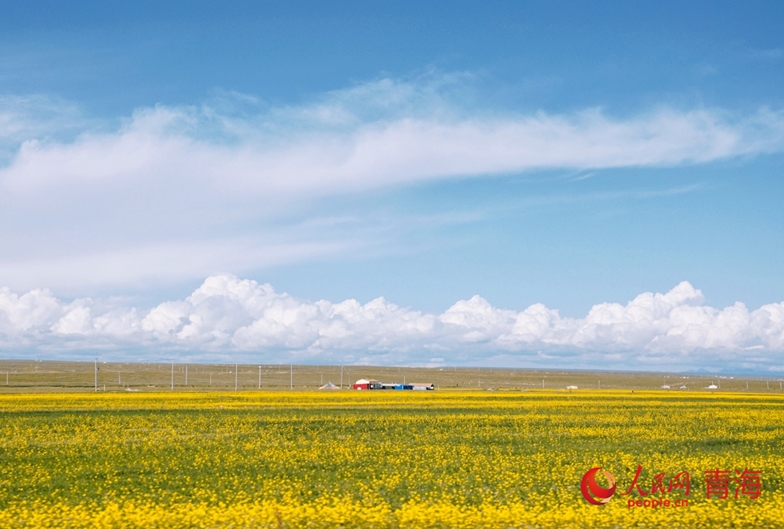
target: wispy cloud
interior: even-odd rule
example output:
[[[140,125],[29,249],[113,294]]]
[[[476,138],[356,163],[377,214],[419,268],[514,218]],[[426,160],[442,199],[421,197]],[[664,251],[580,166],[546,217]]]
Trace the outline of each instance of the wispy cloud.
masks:
[[[755,60],[766,61],[776,61],[781,60],[784,56],[784,49],[780,48],[769,48],[767,49],[750,49],[748,52],[750,57]]]
[[[77,271],[102,270],[103,284],[125,284],[144,278],[165,280],[178,273],[188,280],[226,269],[238,272],[274,262],[265,251],[246,252],[247,239],[261,239],[260,247],[274,245],[275,221],[287,218],[310,201],[452,178],[481,178],[546,169],[565,169],[587,175],[604,168],[684,165],[780,151],[784,148],[784,111],[762,109],[749,116],[713,109],[682,110],[661,108],[631,116],[616,118],[597,108],[569,114],[524,114],[477,109],[466,104],[460,89],[470,80],[461,74],[411,82],[384,79],[325,94],[302,106],[268,106],[250,96],[225,94],[201,106],[141,108],[123,120],[118,128],[88,120],[67,104],[39,98],[7,98],[0,103],[0,143],[10,154],[0,173],[0,283],[31,286],[47,283],[47,270],[62,269],[74,284],[88,285],[96,274]],[[296,247],[282,252],[304,258],[329,252],[322,233],[295,238]],[[140,274],[131,273],[132,266],[103,266],[115,259],[139,263]],[[222,253],[237,259],[214,259],[214,240],[226,241]],[[185,267],[175,249],[186,251],[192,263]],[[356,241],[334,241],[336,250]]]
[[[304,195],[341,193],[426,179],[459,176],[483,176],[551,168],[588,169],[639,166],[662,166],[707,162],[730,157],[780,151],[784,146],[784,112],[763,109],[751,116],[731,116],[727,112],[705,109],[685,111],[664,108],[627,118],[613,118],[597,108],[568,115],[475,113],[459,107],[435,89],[384,80],[327,95],[310,106],[256,109],[258,113],[236,112],[224,104],[198,107],[157,107],[137,110],[120,129],[107,133],[86,133],[68,142],[51,141],[37,133],[41,125],[18,117],[6,119],[0,133],[17,141],[25,135],[12,162],[0,174],[3,186],[10,190],[41,190],[80,182],[102,188],[133,180],[138,186],[163,180],[253,194],[261,198],[286,194]]]
[[[200,275],[206,270],[244,270],[250,261],[254,266],[273,267],[331,254],[349,249],[345,243],[324,241],[299,241],[278,242],[244,238],[198,241],[133,247],[97,253],[86,252],[82,254],[40,258],[20,259],[14,262],[0,263],[0,277],[14,277],[17,284],[32,284],[41,277],[48,277],[48,283],[72,291],[72,284],[87,290],[98,290],[114,286],[120,277],[124,283],[149,288]]]
[[[38,95],[16,96],[5,95],[0,97],[0,164],[9,163],[17,152],[20,144],[33,138],[38,138],[48,140],[57,140],[72,139],[76,135],[95,124],[83,116],[76,105],[61,99]]]
[[[486,176],[540,169],[561,168],[587,169],[703,163],[730,157],[780,151],[784,145],[784,114],[765,110],[742,120],[732,121],[715,112],[704,110],[682,112],[663,110],[625,120],[612,119],[597,109],[567,116],[541,114],[530,116],[460,118],[402,115],[394,119],[353,123],[345,130],[320,131],[316,123],[309,129],[271,134],[267,122],[228,143],[223,136],[215,140],[210,125],[202,125],[204,110],[160,107],[137,112],[123,128],[110,134],[87,134],[69,143],[43,142],[33,139],[22,143],[12,163],[0,173],[4,188],[21,193],[55,189],[68,185],[86,185],[106,192],[131,182],[152,187],[160,181],[195,186],[206,192],[249,193],[258,198],[314,196],[351,192],[431,179],[459,176]],[[222,133],[247,129],[250,123],[233,118],[223,120]],[[347,113],[349,109],[337,107],[334,112]]]
[[[422,364],[422,358],[441,358],[440,363],[460,364],[468,353],[472,363],[504,361],[509,365],[538,366],[567,356],[572,367],[600,367],[611,360],[614,368],[685,370],[698,367],[734,369],[744,365],[762,371],[776,368],[784,363],[784,303],[769,304],[750,311],[741,302],[721,309],[705,305],[702,293],[685,281],[666,293],[644,293],[625,304],[603,303],[593,306],[584,318],[567,318],[539,303],[519,312],[495,307],[479,296],[457,302],[441,314],[431,314],[397,306],[381,297],[364,304],[352,299],[336,303],[324,300],[309,302],[274,290],[273,286],[228,275],[211,276],[187,298],[165,302],[146,310],[83,298],[67,303],[45,290],[34,290],[20,295],[0,288],[0,336],[6,349],[21,351],[31,347],[57,354],[79,348],[90,351],[99,350],[117,358],[144,360],[159,357],[162,350],[173,356],[200,355],[204,359],[233,355],[237,357],[281,361],[384,363]]]

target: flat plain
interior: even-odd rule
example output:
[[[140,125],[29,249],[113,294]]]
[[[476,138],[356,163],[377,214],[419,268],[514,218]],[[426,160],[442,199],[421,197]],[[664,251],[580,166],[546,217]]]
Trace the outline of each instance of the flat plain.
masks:
[[[358,378],[374,378],[384,382],[428,382],[443,390],[537,390],[566,391],[570,385],[581,389],[618,389],[645,390],[660,389],[665,385],[674,391],[731,391],[773,394],[784,392],[784,378],[772,376],[767,378],[755,376],[721,376],[707,373],[621,372],[550,369],[545,370],[460,367],[408,367],[239,364],[233,362],[220,364],[84,362],[33,361],[27,360],[0,360],[0,392],[82,392],[96,390],[108,392],[126,391],[141,392],[180,391],[283,390],[316,390],[329,381],[346,389]],[[715,384],[717,389],[707,389]]]
[[[624,527],[780,527],[783,508],[784,399],[773,382],[755,379],[749,390],[705,391],[702,378],[685,379],[694,390],[629,389],[622,384],[658,383],[659,375],[601,374],[603,388],[586,386],[596,373],[547,373],[542,391],[541,372],[402,370],[398,374],[443,386],[460,375],[456,388],[432,391],[308,391],[283,389],[298,366],[272,367],[280,381],[278,388],[253,389],[253,366],[244,366],[244,389],[203,391],[183,385],[167,391],[162,373],[158,387],[140,380],[158,369],[141,369],[112,388],[95,392],[89,379],[78,386],[53,383],[54,366],[27,374],[49,385],[9,387],[0,397],[0,526],[8,527]],[[580,480],[587,470],[598,466],[614,474],[617,492],[605,506],[590,505],[581,495]],[[728,497],[708,496],[705,471],[729,470]],[[629,501],[655,498],[688,499],[687,508],[629,508]],[[691,490],[651,491],[657,475],[663,474],[662,484],[687,471]],[[759,498],[741,490],[737,477],[742,470],[760,470]],[[374,369],[351,368],[352,377],[364,376],[397,377],[397,368]],[[316,384],[328,369],[299,367],[299,380]],[[218,367],[198,366],[189,369],[199,377]],[[623,496],[640,468],[639,488]],[[471,390],[462,389],[477,375],[481,376]],[[741,380],[726,379],[722,387]],[[136,388],[132,376],[141,377]]]

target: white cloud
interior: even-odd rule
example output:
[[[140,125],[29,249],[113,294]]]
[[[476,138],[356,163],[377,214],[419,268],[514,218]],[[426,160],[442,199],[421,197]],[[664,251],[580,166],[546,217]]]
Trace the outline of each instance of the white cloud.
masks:
[[[28,140],[33,137],[62,139],[64,134],[72,134],[86,127],[90,124],[81,114],[76,106],[66,101],[59,99],[37,95],[19,96],[5,95],[0,97],[0,152],[10,148],[16,148],[20,142]]]
[[[784,114],[763,109],[754,115],[736,120],[714,110],[679,111],[664,109],[625,119],[613,119],[597,108],[569,115],[457,115],[421,110],[366,122],[337,100],[332,110],[301,109],[313,119],[297,124],[216,115],[212,108],[157,108],[138,110],[121,129],[111,133],[87,133],[68,143],[49,142],[31,138],[21,144],[13,162],[0,173],[3,187],[22,194],[77,184],[110,192],[129,182],[158,187],[195,186],[202,192],[250,193],[259,198],[343,193],[435,178],[493,175],[545,168],[572,168],[583,169],[640,166],[668,166],[686,163],[702,163],[730,157],[782,150],[784,146]],[[324,127],[324,113],[342,116],[337,126]],[[376,97],[394,97],[384,92]],[[282,119],[272,113],[267,119]]]
[[[17,285],[33,285],[43,277],[51,284],[72,291],[74,285],[90,288],[110,287],[118,281],[119,276],[125,284],[153,286],[179,281],[185,278],[204,276],[217,270],[243,270],[248,268],[248,261],[257,266],[276,266],[310,257],[329,254],[347,248],[347,244],[327,241],[310,242],[262,240],[235,237],[221,240],[189,241],[180,243],[140,245],[134,247],[113,249],[105,252],[87,252],[77,255],[56,255],[43,257],[23,258],[18,257],[8,262],[0,261],[0,278],[12,277]]]
[[[60,302],[48,291],[39,289],[33,290],[20,296],[3,287],[0,291],[0,332],[8,334],[15,334],[37,328],[45,324],[61,311]]]
[[[497,309],[484,299],[477,295],[468,300],[458,301],[440,316],[439,320],[451,329],[459,329],[464,332],[458,332],[458,339],[465,342],[487,342],[508,331],[514,322],[516,316],[513,311]]]
[[[29,349],[45,344],[48,351],[57,351],[59,339],[63,350],[72,350],[76,344],[83,348],[120,351],[132,348],[137,359],[159,358],[161,351],[185,351],[213,357],[227,354],[270,361],[298,360],[413,364],[463,362],[480,363],[498,358],[515,365],[545,365],[566,357],[572,367],[685,369],[703,367],[754,365],[761,370],[784,363],[784,303],[769,304],[751,312],[741,303],[721,309],[704,305],[703,294],[686,281],[664,294],[644,293],[625,304],[603,303],[593,306],[584,318],[562,318],[557,311],[537,303],[520,312],[496,308],[479,296],[459,301],[439,315],[403,308],[380,298],[361,305],[357,300],[308,302],[274,290],[270,285],[228,275],[209,276],[188,298],[165,302],[147,311],[84,299],[66,303],[46,291],[36,290],[21,295],[0,288],[0,335],[7,349]]]
[[[614,117],[598,108],[566,114],[494,112],[463,103],[460,94],[467,76],[454,75],[407,83],[386,79],[327,94],[301,106],[266,107],[248,96],[227,96],[200,106],[140,108],[118,126],[87,120],[68,104],[37,97],[0,99],[0,145],[10,156],[0,173],[0,283],[23,289],[43,285],[76,293],[96,284],[104,286],[191,280],[223,270],[242,272],[340,251],[357,240],[324,241],[324,233],[276,237],[275,219],[289,218],[292,209],[322,197],[376,190],[436,179],[479,177],[550,168],[591,169],[692,164],[779,151],[784,148],[784,112],[765,109],[744,117],[715,109],[680,110],[663,108],[627,117]]]

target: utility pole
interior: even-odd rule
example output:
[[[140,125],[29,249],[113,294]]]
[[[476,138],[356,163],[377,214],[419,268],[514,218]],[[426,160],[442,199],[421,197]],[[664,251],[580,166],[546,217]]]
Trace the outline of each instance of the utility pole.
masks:
[[[94,360],[94,389],[96,393],[98,390],[98,375],[97,360],[97,356]]]
[[[171,367],[171,389],[173,392],[174,388],[174,362],[172,362]]]
[[[340,389],[343,389],[343,365],[341,365],[340,376]]]
[[[258,389],[261,389],[261,374],[262,368],[263,367],[259,366],[258,381]]]
[[[185,370],[185,385],[187,388],[188,384],[188,366],[186,363]]]
[[[235,363],[235,391],[238,391],[238,364]]]
[[[290,364],[290,390],[293,390],[293,364]]]

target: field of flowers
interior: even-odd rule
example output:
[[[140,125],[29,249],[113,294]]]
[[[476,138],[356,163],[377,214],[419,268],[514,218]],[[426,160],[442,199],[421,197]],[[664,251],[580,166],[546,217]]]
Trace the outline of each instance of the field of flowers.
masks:
[[[781,527],[784,508],[784,398],[780,395],[595,391],[577,392],[270,392],[139,394],[15,394],[0,396],[0,527],[411,527]],[[649,492],[656,474],[665,473],[664,483],[685,470],[691,477],[689,497],[681,489],[663,493],[666,498],[690,500],[687,508],[628,508],[628,500],[643,499],[637,489],[623,497],[641,465],[638,485]],[[728,498],[707,497],[703,472],[714,469],[761,470],[760,497],[742,493],[735,499],[736,481],[730,480]],[[581,495],[580,482],[587,469],[599,466],[616,476],[618,492],[605,506],[590,505]]]

